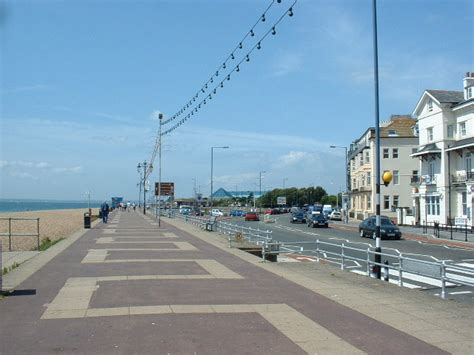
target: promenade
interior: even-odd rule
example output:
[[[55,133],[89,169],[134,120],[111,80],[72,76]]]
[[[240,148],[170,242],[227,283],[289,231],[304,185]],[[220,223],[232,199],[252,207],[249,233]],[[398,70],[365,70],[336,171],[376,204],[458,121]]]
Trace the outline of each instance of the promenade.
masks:
[[[328,265],[312,263],[269,263],[242,251],[227,248],[226,240],[217,234],[199,230],[178,220],[163,219],[161,229],[153,219],[134,212],[116,212],[112,214],[108,224],[99,223],[92,229],[60,243],[6,275],[4,283],[16,290],[0,301],[0,354],[47,354],[52,353],[123,354],[343,354],[473,354],[474,311],[471,306],[443,300],[376,280],[340,271]]]

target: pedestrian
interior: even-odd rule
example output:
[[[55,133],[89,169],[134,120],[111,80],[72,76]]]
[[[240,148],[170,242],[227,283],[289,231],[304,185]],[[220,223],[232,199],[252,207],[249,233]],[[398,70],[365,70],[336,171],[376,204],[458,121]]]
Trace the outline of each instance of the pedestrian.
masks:
[[[108,219],[109,209],[109,207],[106,201],[104,201],[104,202],[101,206],[101,212],[103,223],[107,223]]]

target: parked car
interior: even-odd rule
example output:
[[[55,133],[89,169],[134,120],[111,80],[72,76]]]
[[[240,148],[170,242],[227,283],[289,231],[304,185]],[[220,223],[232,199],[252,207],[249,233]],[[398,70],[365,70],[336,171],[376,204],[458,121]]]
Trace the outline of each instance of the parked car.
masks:
[[[231,210],[229,215],[232,216],[236,217],[240,217],[245,216],[245,212],[242,210]]]
[[[292,215],[290,218],[290,223],[306,223],[306,217],[304,212],[300,210],[299,211],[292,213]]]
[[[272,213],[272,209],[268,209],[264,211],[264,214],[267,215],[271,215]]]
[[[307,226],[310,227],[323,227],[328,228],[328,221],[324,215],[325,214],[319,213],[312,213],[307,215]]]
[[[400,230],[389,218],[385,216],[381,216],[381,226],[380,233],[381,239],[401,239],[402,234]],[[372,216],[362,221],[359,225],[359,233],[360,237],[369,237],[375,239],[376,221],[376,216]]]
[[[220,217],[220,216],[224,216],[224,213],[219,209],[213,208],[211,211],[211,216]]]
[[[329,219],[334,220],[336,220],[341,221],[342,219],[342,215],[340,211],[335,210],[330,214]]]
[[[245,221],[259,221],[259,218],[257,213],[255,212],[247,212],[245,216]]]

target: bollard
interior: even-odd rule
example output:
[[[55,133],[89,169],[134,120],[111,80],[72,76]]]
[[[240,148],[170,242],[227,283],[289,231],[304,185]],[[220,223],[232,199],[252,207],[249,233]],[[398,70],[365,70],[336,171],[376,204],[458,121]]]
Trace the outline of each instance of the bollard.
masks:
[[[344,270],[344,256],[345,258],[344,249],[344,243],[342,243],[341,246],[341,270]]]
[[[388,264],[389,266],[388,260],[385,260],[384,265],[387,265],[385,266],[384,267],[384,281],[389,281],[389,269]]]
[[[446,266],[445,261],[442,261],[441,268],[441,285],[442,283],[441,298],[444,299],[445,299],[446,295],[446,279],[445,281],[446,275]]]

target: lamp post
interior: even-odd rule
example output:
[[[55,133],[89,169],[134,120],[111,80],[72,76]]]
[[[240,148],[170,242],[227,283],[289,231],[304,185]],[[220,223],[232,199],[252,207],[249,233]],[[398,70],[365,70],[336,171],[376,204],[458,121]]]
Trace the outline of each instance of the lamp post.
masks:
[[[212,210],[213,204],[213,165],[213,158],[214,152],[213,154],[214,149],[227,149],[230,147],[228,146],[217,146],[215,147],[211,147],[211,182],[210,201],[210,207]]]
[[[285,184],[288,179],[289,178],[283,178],[283,189],[285,189]]]
[[[160,112],[158,116],[159,120],[159,170],[158,191],[158,214],[157,212],[158,226],[160,229],[161,225],[161,188],[162,166],[162,124],[163,114],[161,113]]]
[[[348,224],[348,212],[347,197],[349,192],[348,179],[348,160],[347,147],[345,146],[341,146],[331,145],[330,148],[337,149],[337,148],[342,149],[344,149],[345,153],[345,189],[346,199],[345,206],[344,207],[343,204],[341,200],[341,206],[343,206],[344,208],[345,212],[344,217],[344,222]]]
[[[137,169],[139,173],[143,170],[142,180],[143,188],[143,213],[146,214],[146,182],[147,174],[151,173],[151,172],[153,168],[152,164],[148,164],[145,160],[143,163],[138,163],[137,168]]]
[[[259,199],[260,199],[259,204],[259,213],[261,213],[262,199],[261,201],[262,195],[262,174],[267,172],[265,171],[260,171],[259,174],[259,192],[260,190]]]
[[[88,198],[88,206],[89,216],[91,216],[90,200],[90,191],[86,191],[86,194]]]

